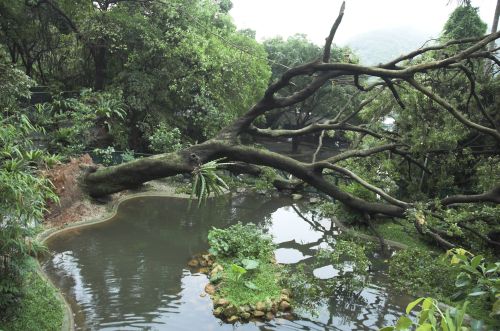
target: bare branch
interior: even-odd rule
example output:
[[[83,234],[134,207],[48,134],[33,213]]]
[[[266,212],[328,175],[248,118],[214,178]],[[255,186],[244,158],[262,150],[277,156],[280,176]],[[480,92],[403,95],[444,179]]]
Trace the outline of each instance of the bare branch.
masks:
[[[345,1],[343,1],[337,18],[334,23],[332,27],[329,35],[326,39],[325,45],[324,49],[323,60],[324,63],[328,63],[330,61],[331,51],[332,42],[336,32],[342,20],[344,14],[345,8]]]
[[[403,144],[394,143],[392,144],[388,144],[367,149],[349,150],[319,162],[315,163],[316,168],[323,168],[328,167],[328,165],[334,164],[347,159],[355,157],[365,157],[385,151],[394,150],[399,147],[404,146]]]
[[[461,112],[444,99],[432,92],[428,89],[419,84],[415,79],[412,78],[407,80],[413,87],[440,105],[448,111],[453,116],[459,121],[463,124],[468,127],[489,135],[493,137],[498,141],[500,141],[500,133],[496,130],[486,127],[471,121],[464,116]]]
[[[369,190],[381,196],[385,200],[390,203],[403,208],[407,208],[410,207],[410,204],[392,197],[381,189],[375,186],[370,184],[361,178],[351,171],[341,167],[329,163],[325,164],[325,168],[332,170],[347,176],[351,178]]]
[[[452,204],[475,203],[486,203],[490,202],[500,204],[500,184],[497,184],[494,188],[487,192],[481,194],[469,195],[456,195],[445,198],[440,201],[443,206],[447,206]]]

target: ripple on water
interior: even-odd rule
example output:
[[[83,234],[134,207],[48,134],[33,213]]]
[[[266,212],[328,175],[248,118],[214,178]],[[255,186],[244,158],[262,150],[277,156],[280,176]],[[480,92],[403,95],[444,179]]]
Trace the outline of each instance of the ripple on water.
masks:
[[[208,280],[205,274],[192,273],[184,267],[191,256],[207,249],[207,233],[213,227],[225,227],[238,221],[246,222],[250,221],[260,225],[273,235],[278,247],[275,257],[279,263],[293,264],[310,259],[317,248],[326,246],[326,231],[331,235],[335,233],[330,221],[316,218],[299,204],[292,205],[292,200],[248,195],[234,198],[211,201],[201,209],[188,209],[186,200],[167,198],[139,198],[126,201],[120,207],[117,215],[110,222],[61,234],[47,244],[54,255],[43,264],[46,271],[72,304],[79,330],[242,330],[372,330],[393,322],[410,299],[392,294],[384,282],[385,277],[374,272],[371,284],[358,293],[328,298],[320,305],[317,317],[303,312],[294,322],[279,318],[271,322],[230,325],[222,323],[212,315],[212,302],[208,296],[201,296]],[[330,265],[315,270],[313,274],[320,278],[335,277],[335,269]]]

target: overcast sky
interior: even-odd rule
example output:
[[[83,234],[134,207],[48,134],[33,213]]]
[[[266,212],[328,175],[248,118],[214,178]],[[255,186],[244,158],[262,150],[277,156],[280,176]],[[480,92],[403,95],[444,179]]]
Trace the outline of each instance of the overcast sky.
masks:
[[[261,40],[279,35],[286,37],[298,33],[305,33],[313,41],[318,44],[322,44],[331,27],[333,22],[337,16],[342,0],[232,0],[233,8],[230,13],[239,29],[249,28],[257,31],[257,39]],[[335,37],[335,42],[341,45],[357,34],[374,30],[386,28],[407,26],[424,32],[431,36],[436,36],[441,30],[449,15],[456,5],[456,0],[449,5],[447,0],[346,0],[346,11],[341,25]],[[497,0],[472,0],[473,5],[479,8],[482,19],[490,26],[492,21]]]

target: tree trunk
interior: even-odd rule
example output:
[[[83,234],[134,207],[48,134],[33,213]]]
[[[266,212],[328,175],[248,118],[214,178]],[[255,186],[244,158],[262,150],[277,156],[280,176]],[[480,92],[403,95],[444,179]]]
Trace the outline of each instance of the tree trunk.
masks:
[[[106,75],[106,65],[107,67],[106,58],[106,48],[101,46],[95,46],[91,51],[94,61],[95,68],[94,87],[95,91],[100,91],[104,90]]]
[[[403,217],[406,210],[396,205],[374,202],[367,202],[341,190],[336,186],[329,182],[318,172],[308,164],[280,154],[247,146],[236,144],[232,142],[217,140],[211,140],[204,143],[192,146],[178,152],[162,154],[136,160],[123,164],[101,169],[87,175],[84,181],[86,189],[91,196],[98,197],[136,187],[150,180],[172,176],[177,174],[190,173],[200,164],[223,157],[228,161],[237,161],[259,165],[268,166],[285,171],[291,174],[355,210],[371,214],[382,214],[394,217]]]

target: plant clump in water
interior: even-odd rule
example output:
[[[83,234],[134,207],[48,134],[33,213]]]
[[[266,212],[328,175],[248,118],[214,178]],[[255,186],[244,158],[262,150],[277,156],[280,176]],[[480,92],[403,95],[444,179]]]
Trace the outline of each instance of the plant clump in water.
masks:
[[[245,225],[238,223],[226,229],[213,228],[208,235],[208,239],[210,247],[209,253],[196,256],[187,264],[191,267],[196,268],[208,275],[211,282],[205,287],[205,291],[210,295],[214,304],[214,315],[230,324],[238,321],[261,320],[272,320],[276,315],[291,316],[292,304],[290,291],[282,287],[282,267],[275,262],[274,255],[275,246],[270,235],[265,234],[255,225],[250,223]]]

